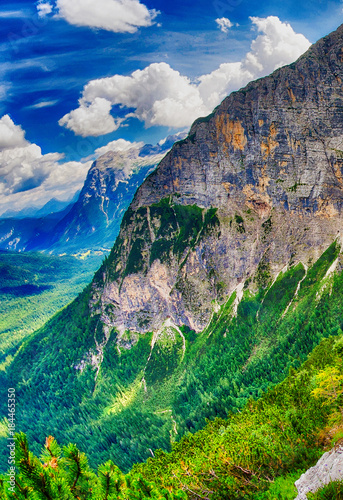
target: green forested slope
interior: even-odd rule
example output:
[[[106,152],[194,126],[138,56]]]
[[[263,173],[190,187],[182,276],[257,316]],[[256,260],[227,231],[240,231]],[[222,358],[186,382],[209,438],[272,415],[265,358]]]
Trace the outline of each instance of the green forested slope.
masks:
[[[167,450],[187,432],[194,432],[204,427],[207,418],[226,417],[229,412],[236,412],[244,407],[251,398],[258,398],[269,387],[284,379],[291,367],[297,368],[322,338],[337,334],[342,326],[343,276],[340,271],[341,254],[337,243],[333,243],[314,265],[306,271],[301,263],[292,266],[278,277],[272,285],[254,295],[246,288],[239,305],[234,293],[213,317],[209,326],[199,335],[186,328],[179,328],[167,322],[152,343],[152,334],[140,335],[130,334],[117,345],[117,333],[113,330],[108,333],[107,342],[103,343],[104,333],[98,316],[91,317],[89,313],[90,286],[70,305],[59,313],[24,343],[0,381],[2,388],[15,387],[17,391],[17,428],[27,433],[33,450],[37,451],[47,435],[53,434],[62,445],[72,441],[88,453],[90,464],[94,467],[110,458],[124,471],[128,471],[133,463],[146,460],[155,448]],[[334,261],[337,265],[336,272],[326,275]]]
[[[291,368],[289,376],[281,383],[271,389],[258,401],[249,401],[242,411],[231,415],[227,420],[217,419],[195,434],[183,438],[180,443],[175,444],[171,453],[155,452],[155,458],[134,467],[133,471],[143,474],[147,480],[156,480],[160,477],[162,486],[182,487],[192,499],[198,495],[202,498],[209,496],[214,499],[235,498],[287,498],[287,486],[293,483],[303,470],[314,464],[323,452],[324,443],[329,449],[342,435],[342,417],[339,407],[342,402],[342,395],[330,398],[315,395],[314,391],[319,385],[320,374],[327,375],[327,386],[331,391],[330,370],[335,366],[341,378],[335,387],[342,389],[342,375],[343,335],[338,338],[332,337],[324,340],[313,351],[306,362],[297,370]],[[290,499],[297,496],[291,491]],[[262,494],[263,490],[271,492]],[[190,490],[197,494],[192,495]]]
[[[286,379],[268,391],[257,401],[250,400],[240,412],[232,414],[226,419],[218,418],[208,423],[204,429],[188,436],[173,445],[172,452],[155,451],[154,458],[149,458],[146,463],[136,465],[125,477],[111,461],[99,467],[96,475],[89,467],[86,456],[73,445],[65,446],[62,452],[51,436],[46,441],[40,461],[29,452],[25,435],[17,437],[17,464],[20,473],[17,477],[16,496],[9,492],[5,475],[0,482],[1,499],[37,500],[50,499],[135,500],[151,498],[160,500],[185,499],[216,499],[293,500],[297,494],[293,484],[303,471],[314,464],[326,448],[331,448],[342,435],[343,424],[341,412],[343,385],[343,336],[341,331],[339,336],[322,340],[298,370],[292,368]],[[316,494],[315,498],[340,498],[341,486],[337,483]],[[330,378],[333,369],[338,375],[333,396]],[[323,388],[331,392],[331,397],[323,397],[317,388]]]
[[[58,257],[40,253],[24,253],[0,251],[0,371],[4,371],[23,340],[23,339],[43,325],[49,318],[73,299],[88,284],[102,257],[94,255],[83,260],[72,256],[64,256]]]

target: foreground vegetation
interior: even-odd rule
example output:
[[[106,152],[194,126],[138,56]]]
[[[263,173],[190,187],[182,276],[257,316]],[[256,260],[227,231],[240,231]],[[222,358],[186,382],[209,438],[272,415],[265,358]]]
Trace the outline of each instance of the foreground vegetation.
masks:
[[[308,493],[308,500],[343,500],[343,481],[333,481],[319,490],[315,493]]]

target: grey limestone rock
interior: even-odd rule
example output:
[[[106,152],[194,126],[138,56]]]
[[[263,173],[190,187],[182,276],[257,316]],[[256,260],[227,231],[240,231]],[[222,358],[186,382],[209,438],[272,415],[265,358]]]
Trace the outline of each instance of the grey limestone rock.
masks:
[[[324,454],[320,459],[315,466],[306,471],[295,483],[295,485],[298,491],[298,495],[295,500],[307,500],[307,494],[310,492],[315,492],[332,481],[343,480],[343,447],[339,447]]]

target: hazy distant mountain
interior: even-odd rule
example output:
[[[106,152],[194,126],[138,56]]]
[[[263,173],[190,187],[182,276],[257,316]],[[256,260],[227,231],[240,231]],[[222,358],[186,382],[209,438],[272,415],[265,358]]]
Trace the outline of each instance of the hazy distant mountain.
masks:
[[[50,214],[63,211],[69,206],[71,207],[77,200],[80,192],[79,190],[72,198],[66,201],[62,201],[55,198],[53,198],[46,203],[43,207],[34,206],[25,208],[17,211],[13,210],[8,210],[3,213],[0,217],[0,219],[17,218],[29,218],[33,217],[36,218],[43,217]]]
[[[83,189],[68,203],[53,199],[41,208],[33,207],[17,212],[6,212],[7,218],[0,218],[0,249],[21,251],[44,250],[55,253],[102,249],[109,250],[112,246],[118,233],[122,216],[129,205],[137,189],[156,166],[177,139],[182,139],[186,134],[179,134],[169,137],[155,146],[149,145],[135,145],[131,148],[121,151],[108,151],[94,162],[88,173]]]
[[[46,215],[53,214],[58,212],[65,211],[68,207],[71,208],[78,198],[81,191],[77,191],[71,200],[67,201],[63,201],[53,198],[50,200],[41,208],[36,212],[35,217],[42,217]]]
[[[40,209],[40,207],[34,206],[30,206],[32,207],[27,207],[17,211],[8,209],[4,213],[0,215],[0,219],[13,218],[19,218],[34,217],[36,214]]]

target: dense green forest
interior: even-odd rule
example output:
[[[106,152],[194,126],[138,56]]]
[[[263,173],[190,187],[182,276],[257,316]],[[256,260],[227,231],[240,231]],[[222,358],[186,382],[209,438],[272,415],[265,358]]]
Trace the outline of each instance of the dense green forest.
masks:
[[[4,371],[9,364],[24,338],[36,330],[49,320],[55,313],[74,299],[77,295],[89,282],[102,257],[101,255],[93,255],[83,259],[65,255],[60,257],[39,253],[24,253],[0,251],[0,371]]]
[[[158,449],[145,463],[138,464],[125,476],[111,460],[99,466],[96,473],[89,466],[86,455],[73,444],[60,448],[52,436],[48,436],[39,459],[30,451],[26,436],[22,433],[16,437],[16,461],[18,469],[15,492],[10,491],[9,475],[0,478],[1,499],[56,500],[72,499],[117,500],[162,499],[166,500],[199,499],[216,499],[293,500],[297,494],[294,484],[304,470],[313,465],[324,451],[342,440],[343,432],[342,412],[343,374],[343,336],[341,331],[339,336],[331,336],[320,343],[298,369],[290,368],[287,378],[265,393],[258,401],[250,399],[242,410],[236,413],[230,413],[227,419],[217,418],[206,425],[204,429],[183,437],[180,442],[174,443],[170,454]],[[336,481],[309,497],[313,500],[342,498],[342,484]]]
[[[110,459],[125,473],[137,462],[143,462],[158,448],[169,451],[174,442],[203,428],[207,419],[226,418],[229,413],[238,414],[251,400],[261,397],[266,390],[284,379],[291,368],[297,369],[321,339],[339,334],[342,328],[343,278],[339,245],[335,241],[307,271],[302,264],[292,265],[270,285],[253,295],[247,287],[238,306],[235,291],[214,315],[208,327],[199,335],[185,327],[179,328],[167,322],[161,330],[152,349],[152,334],[139,335],[128,332],[126,339],[131,348],[125,347],[125,336],[118,346],[116,330],[110,331],[106,343],[100,317],[89,313],[90,286],[71,304],[56,315],[42,328],[27,339],[5,372],[0,373],[0,388],[15,387],[17,392],[17,428],[27,434],[32,450],[37,454],[46,437],[52,434],[62,446],[72,442],[86,451],[92,468]],[[6,423],[2,420],[1,445],[6,444]],[[2,470],[6,462],[6,447],[2,446]],[[337,273],[327,273],[337,259]],[[0,396],[3,403],[6,399],[3,391]],[[6,416],[5,404],[1,415]]]

